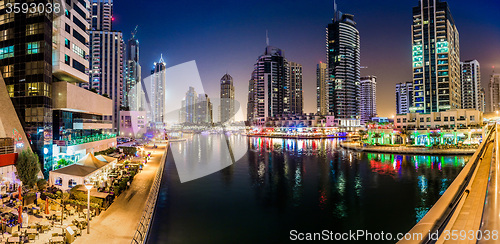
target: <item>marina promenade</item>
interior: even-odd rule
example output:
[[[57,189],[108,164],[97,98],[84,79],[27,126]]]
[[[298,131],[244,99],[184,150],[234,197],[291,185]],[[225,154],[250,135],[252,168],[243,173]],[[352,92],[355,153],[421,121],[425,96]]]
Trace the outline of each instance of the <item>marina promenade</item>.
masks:
[[[339,144],[344,148],[361,151],[380,153],[408,154],[413,154],[436,155],[472,155],[478,150],[474,148],[457,149],[455,148],[445,149],[436,149],[424,147],[417,147],[395,146],[372,146],[374,145],[363,146],[356,142],[344,142]]]
[[[144,168],[142,172],[135,177],[129,189],[119,196],[109,208],[90,222],[90,234],[82,233],[82,236],[77,238],[74,243],[76,244],[97,243],[105,243],[110,244],[117,243],[130,243],[136,230],[139,221],[143,212],[146,201],[153,181],[163,155],[167,149],[165,144],[158,144],[158,148],[154,149],[148,145],[145,149],[145,153],[151,152],[152,156],[150,160]]]

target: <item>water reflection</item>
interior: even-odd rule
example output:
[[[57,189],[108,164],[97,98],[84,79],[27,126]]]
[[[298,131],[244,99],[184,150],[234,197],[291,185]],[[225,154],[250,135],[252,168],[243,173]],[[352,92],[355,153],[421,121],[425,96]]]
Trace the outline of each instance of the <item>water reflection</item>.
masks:
[[[215,243],[284,243],[289,241],[289,232],[292,228],[302,232],[316,232],[327,229],[337,232],[360,229],[377,232],[405,233],[422,217],[444,192],[470,157],[447,157],[379,154],[345,150],[339,147],[339,141],[334,139],[303,140],[248,137],[231,135],[230,141],[241,145],[239,155],[243,155],[241,159],[223,170],[193,181],[181,184],[172,155],[168,158],[162,185],[162,194],[168,197],[160,197],[151,235],[151,243],[204,243],[208,242]],[[215,150],[221,145],[216,137],[210,146],[206,140],[215,135],[193,135],[206,138],[194,138],[190,144],[171,145],[171,150],[194,158],[197,164],[206,164],[204,159],[213,155],[196,147],[196,143],[205,143],[207,148]]]
[[[290,203],[294,207],[300,207],[305,205],[305,200],[300,197],[304,195],[305,177],[309,182],[317,181],[316,200],[316,206],[331,217],[339,219],[350,218],[359,215],[366,203],[366,198],[372,197],[371,190],[384,194],[396,184],[402,184],[406,187],[404,195],[413,200],[413,217],[414,223],[421,219],[434,203],[444,192],[468,160],[469,156],[444,156],[402,155],[371,153],[367,153],[345,150],[337,146],[340,141],[333,139],[301,140],[291,139],[261,138],[251,137],[249,141],[250,152],[248,165],[255,193],[264,205],[277,207]]]

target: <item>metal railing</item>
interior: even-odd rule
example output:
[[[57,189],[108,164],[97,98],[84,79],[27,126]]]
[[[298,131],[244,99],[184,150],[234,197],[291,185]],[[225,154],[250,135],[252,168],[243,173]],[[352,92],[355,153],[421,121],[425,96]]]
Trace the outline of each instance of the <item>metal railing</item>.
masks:
[[[161,184],[168,149],[168,143],[165,149],[165,151],[162,157],[149,193],[148,196],[143,213],[139,222],[138,226],[131,242],[133,244],[145,244],[147,240],[148,235],[151,225],[156,207],[157,200]]]
[[[0,138],[0,154],[7,154],[14,153],[15,151],[14,143],[14,139],[12,138]]]
[[[416,240],[402,240],[397,243],[435,243],[441,239],[441,235],[448,225],[456,219],[456,214],[459,212],[470,192],[470,186],[475,177],[479,165],[483,158],[487,148],[490,143],[493,143],[491,138],[496,134],[492,127],[487,127],[488,133],[477,152],[473,156],[467,165],[463,168],[461,172],[440,198],[427,213],[408,233],[413,236],[416,234],[421,234],[425,238],[418,241]],[[439,240],[430,239],[428,233],[433,233],[437,231],[438,233]]]

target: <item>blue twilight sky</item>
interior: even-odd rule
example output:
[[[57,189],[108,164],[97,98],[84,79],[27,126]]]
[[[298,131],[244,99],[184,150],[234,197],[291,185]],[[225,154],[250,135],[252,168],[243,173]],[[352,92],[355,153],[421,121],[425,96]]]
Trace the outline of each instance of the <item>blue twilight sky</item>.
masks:
[[[143,77],[150,74],[153,62],[158,61],[162,52],[168,67],[192,60],[196,61],[204,87],[210,97],[219,97],[219,80],[226,71],[235,78],[236,99],[246,108],[248,83],[256,58],[264,52],[266,28],[269,32],[270,44],[284,50],[286,59],[302,64],[304,71],[303,77],[305,112],[316,112],[315,86],[316,82],[315,71],[317,62],[325,61],[325,29],[333,15],[333,0],[244,1],[226,0],[203,1],[125,0],[115,0],[113,29],[122,31],[127,41],[132,30],[139,24],[137,37],[140,42],[140,61]],[[368,68],[360,70],[362,75],[377,75],[377,108],[380,116],[390,116],[395,113],[395,102],[394,87],[397,82],[411,80],[411,39],[412,7],[419,5],[417,0],[337,0],[338,9],[345,13],[353,14],[360,32],[361,52],[361,65]],[[494,65],[500,72],[500,0],[448,0],[450,8],[460,34],[460,54],[461,60],[477,59],[481,65],[483,87],[487,88],[488,81]]]

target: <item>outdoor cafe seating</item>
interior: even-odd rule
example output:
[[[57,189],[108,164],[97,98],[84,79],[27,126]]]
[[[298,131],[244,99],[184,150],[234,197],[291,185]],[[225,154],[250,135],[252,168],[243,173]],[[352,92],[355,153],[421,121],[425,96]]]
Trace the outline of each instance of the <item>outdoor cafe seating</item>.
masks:
[[[10,244],[20,244],[21,242],[21,240],[19,236],[15,237],[16,236],[12,236],[8,238],[7,239],[7,243]]]
[[[65,242],[64,237],[62,236],[56,235],[58,236],[54,236],[49,239],[49,244],[64,244]]]

